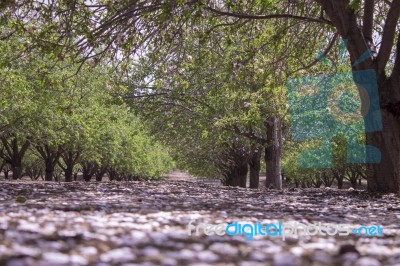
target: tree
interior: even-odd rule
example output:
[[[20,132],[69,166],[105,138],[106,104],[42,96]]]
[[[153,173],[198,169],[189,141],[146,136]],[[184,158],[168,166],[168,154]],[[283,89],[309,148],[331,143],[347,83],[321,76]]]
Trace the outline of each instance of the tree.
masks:
[[[23,163],[24,169],[24,175],[25,175],[31,178],[31,180],[37,180],[40,178],[44,179],[43,178],[44,169],[45,167],[42,159],[35,153],[31,150],[28,150],[27,154],[24,157]]]
[[[35,82],[32,80],[34,67],[29,66],[27,54],[17,60],[13,51],[14,49],[18,50],[20,47],[20,42],[14,38],[6,41],[0,40],[0,48],[3,52],[0,56],[0,79],[2,86],[0,93],[0,129],[1,127],[0,139],[2,146],[0,153],[0,157],[10,165],[13,175],[13,179],[18,179],[22,177],[23,171],[22,160],[30,145],[29,134],[25,129],[31,127],[33,123],[32,115],[35,111],[36,106],[31,104],[31,98],[34,97],[34,90]]]
[[[350,56],[352,65],[368,50],[375,51],[363,62],[353,67],[353,71],[368,69],[372,69],[376,71],[379,93],[380,109],[382,117],[383,131],[367,133],[367,144],[379,148],[381,155],[380,163],[376,164],[368,164],[367,171],[368,187],[369,191],[394,192],[400,192],[400,176],[399,171],[400,163],[400,148],[399,144],[400,138],[399,132],[400,120],[398,119],[400,102],[400,96],[397,92],[400,85],[400,39],[397,35],[397,42],[393,67],[390,67],[390,58],[393,53],[394,42],[398,31],[398,22],[400,14],[400,1],[395,0],[390,3],[379,4],[372,0],[367,0],[363,2],[363,11],[362,23],[357,19],[360,17],[358,12],[360,7],[356,5],[356,1],[353,2],[341,0],[343,1],[335,1],[335,6],[329,1],[317,1],[323,8],[342,37],[349,41],[347,46]],[[379,36],[381,42],[377,50],[373,38],[375,34]],[[384,11],[384,18],[376,14],[375,7]]]

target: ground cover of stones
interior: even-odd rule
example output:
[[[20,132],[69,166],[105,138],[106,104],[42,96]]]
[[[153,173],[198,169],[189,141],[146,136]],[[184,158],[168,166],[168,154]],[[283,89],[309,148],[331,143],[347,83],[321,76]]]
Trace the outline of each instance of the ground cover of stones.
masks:
[[[194,181],[169,181],[146,182],[57,183],[37,182],[0,182],[0,265],[177,265],[366,265],[400,265],[400,201],[396,195],[372,195],[359,190],[315,189],[288,189],[281,191],[262,189],[256,190],[219,186],[214,183]],[[224,236],[188,235],[187,224],[194,219],[193,224],[206,223],[256,222],[260,221],[264,224],[273,222],[297,221],[303,223],[345,223],[353,225],[380,225],[384,228],[382,237],[348,236],[309,236],[289,237],[284,241],[278,237],[258,236],[247,242],[244,236]]]

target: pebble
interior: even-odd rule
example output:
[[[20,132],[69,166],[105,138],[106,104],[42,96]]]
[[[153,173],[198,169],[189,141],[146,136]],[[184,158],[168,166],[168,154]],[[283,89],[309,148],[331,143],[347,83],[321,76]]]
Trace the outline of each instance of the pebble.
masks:
[[[78,249],[80,254],[82,254],[84,256],[96,256],[98,252],[96,248],[91,246],[86,246],[88,247],[81,247]]]
[[[269,257],[265,254],[260,252],[254,252],[250,254],[250,259],[253,261],[264,261]]]
[[[125,247],[123,248],[114,249],[100,255],[100,260],[105,262],[112,263],[119,263],[131,261],[136,259],[135,253],[134,255],[129,247]]]
[[[56,264],[66,264],[70,262],[70,258],[69,255],[57,252],[47,252],[42,255],[42,259],[48,262]]]
[[[82,256],[76,254],[72,254],[70,259],[71,263],[77,265],[86,265],[88,264],[88,260]]]
[[[348,252],[344,254],[341,257],[342,262],[343,266],[350,266],[354,264],[357,260],[359,258],[359,254],[355,252]]]
[[[198,254],[197,255],[197,258],[202,261],[207,262],[213,262],[218,261],[219,257],[219,256],[212,252],[207,250],[196,253]]]
[[[277,254],[274,256],[272,265],[275,266],[293,266],[297,265],[297,257],[289,253],[280,253],[282,254]]]
[[[163,258],[161,262],[161,265],[166,266],[174,266],[178,265],[178,263],[176,259],[167,257],[165,258]]]
[[[147,257],[154,257],[159,255],[160,253],[159,249],[158,249],[154,247],[147,247],[145,248],[141,251],[142,255],[146,256]]]
[[[358,259],[355,264],[354,266],[379,266],[383,265],[376,259],[371,257],[363,257],[359,259]]]
[[[213,243],[208,249],[217,253],[224,255],[230,256],[234,256],[238,255],[238,249],[235,247],[227,243]]]

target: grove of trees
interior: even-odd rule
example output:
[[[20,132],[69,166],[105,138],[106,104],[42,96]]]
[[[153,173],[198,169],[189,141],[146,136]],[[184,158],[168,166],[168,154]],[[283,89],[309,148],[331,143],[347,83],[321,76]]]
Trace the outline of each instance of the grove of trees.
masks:
[[[114,95],[118,90],[124,90],[123,86],[114,81],[113,73],[106,65],[93,67],[85,63],[78,72],[77,65],[66,61],[59,61],[53,54],[34,49],[16,54],[15,50],[27,40],[16,34],[0,43],[2,52],[0,73],[1,87],[1,113],[0,122],[1,132],[0,157],[3,162],[2,167],[5,173],[11,170],[13,179],[18,179],[25,175],[33,179],[42,178],[48,182],[60,178],[59,172],[63,172],[67,182],[76,179],[78,171],[82,172],[84,181],[89,181],[95,177],[97,181],[101,181],[106,172],[110,180],[135,180],[147,178],[158,178],[174,166],[167,150],[150,136],[148,130],[127,104]]]
[[[36,178],[41,170],[46,180],[53,180],[56,171],[63,171],[66,180],[71,181],[79,165],[86,181],[95,176],[98,181],[106,173],[113,179],[134,179],[139,176],[156,177],[172,168],[173,164],[196,175],[223,179],[225,185],[246,187],[246,177],[250,175],[250,187],[258,188],[261,165],[266,168],[266,186],[281,189],[284,181],[303,186],[331,186],[334,180],[340,188],[346,178],[354,188],[362,178],[367,178],[370,192],[400,192],[400,122],[399,117],[400,89],[400,38],[399,33],[400,0],[314,0],[196,1],[157,0],[153,1],[75,0],[42,1],[10,0],[0,4],[1,93],[0,110],[3,168],[10,169],[17,178],[24,173]],[[339,131],[326,147],[332,151],[331,168],[301,168],[299,155],[310,149],[325,147],[314,131],[326,132],[327,128],[313,126],[309,133],[310,138],[300,142],[293,139],[294,106],[288,105],[288,82],[295,79],[354,72],[372,69],[375,74],[379,98],[379,118],[383,126],[381,131],[359,132],[355,142],[379,148],[379,163],[370,163],[369,148],[358,163],[348,162],[349,136]],[[368,99],[359,96],[359,89],[354,82],[345,86],[346,93],[355,99],[342,103],[341,110],[359,111],[369,104]],[[307,98],[316,91],[305,89],[297,94]],[[319,112],[310,112],[312,116],[318,125]],[[321,155],[316,161],[326,160]]]

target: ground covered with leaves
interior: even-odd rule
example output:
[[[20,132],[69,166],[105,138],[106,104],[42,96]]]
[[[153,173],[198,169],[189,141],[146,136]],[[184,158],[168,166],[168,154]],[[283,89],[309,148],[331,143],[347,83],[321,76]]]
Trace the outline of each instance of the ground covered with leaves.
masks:
[[[400,200],[394,195],[370,195],[363,191],[351,190],[340,191],[335,189],[310,189],[277,191],[260,189],[254,190],[219,186],[215,183],[188,181],[152,181],[154,182],[104,183],[84,183],[0,182],[0,265],[192,265],[363,265],[400,265]],[[356,227],[362,225],[380,225],[383,229],[384,236],[370,237],[354,235],[344,236],[287,236],[284,241],[281,237],[255,236],[250,242],[243,236],[207,236],[203,233],[196,237],[195,229],[189,237],[187,226],[191,220],[194,226],[204,222],[209,224],[243,222],[268,224],[274,222],[298,221],[304,224],[319,223],[351,224]]]

